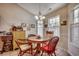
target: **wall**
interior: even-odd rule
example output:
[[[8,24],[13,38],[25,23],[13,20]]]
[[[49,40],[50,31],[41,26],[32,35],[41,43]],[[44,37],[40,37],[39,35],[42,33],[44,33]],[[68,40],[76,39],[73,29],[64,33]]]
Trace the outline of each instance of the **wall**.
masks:
[[[70,38],[71,40],[70,35],[70,24],[72,23],[73,17],[73,13],[72,15],[73,8],[78,4],[69,4],[68,9],[69,16],[68,19],[69,19],[68,22],[68,31],[69,29],[68,34],[69,38],[68,39],[68,47],[69,49],[68,50],[70,54],[75,56],[79,56],[79,47],[78,47],[75,45],[73,44],[76,42],[71,42]],[[79,43],[79,40],[78,41]]]
[[[32,14],[31,14],[27,11],[22,8],[16,4],[0,4],[0,17],[1,15],[0,24],[0,31],[9,31],[9,29],[10,29],[12,24],[16,25],[20,25],[21,23],[32,24],[36,24],[36,22]],[[34,33],[35,35],[36,31],[36,28],[32,28],[29,32],[30,33]]]
[[[68,25],[61,26],[60,24],[60,38],[59,42],[58,47],[60,47],[65,50],[69,49],[68,48],[68,28],[67,30],[68,26]],[[48,19],[55,16],[59,15],[60,17],[60,23],[64,20],[68,21],[68,6],[67,5],[55,11],[50,13],[47,15],[47,19]]]

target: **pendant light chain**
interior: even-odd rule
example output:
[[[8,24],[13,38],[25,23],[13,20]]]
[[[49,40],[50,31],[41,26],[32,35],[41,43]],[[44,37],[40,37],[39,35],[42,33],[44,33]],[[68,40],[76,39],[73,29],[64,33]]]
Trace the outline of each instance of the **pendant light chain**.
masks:
[[[39,6],[38,10],[39,9],[38,14],[39,15],[34,17],[38,20],[42,20],[45,19],[45,15],[44,17],[41,13],[41,6],[39,2],[38,8]]]

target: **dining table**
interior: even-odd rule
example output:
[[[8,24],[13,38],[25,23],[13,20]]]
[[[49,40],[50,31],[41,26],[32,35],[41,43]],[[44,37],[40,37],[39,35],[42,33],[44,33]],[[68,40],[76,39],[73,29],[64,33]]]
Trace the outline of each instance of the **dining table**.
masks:
[[[36,46],[34,49],[35,51],[36,49],[35,53],[32,51],[34,50],[32,50],[31,54],[34,55],[34,56],[39,54],[40,52],[40,47],[41,47],[43,43],[48,42],[49,42],[49,39],[39,38],[41,39],[39,39],[35,37],[29,37],[28,39],[28,43],[29,42],[37,45]]]

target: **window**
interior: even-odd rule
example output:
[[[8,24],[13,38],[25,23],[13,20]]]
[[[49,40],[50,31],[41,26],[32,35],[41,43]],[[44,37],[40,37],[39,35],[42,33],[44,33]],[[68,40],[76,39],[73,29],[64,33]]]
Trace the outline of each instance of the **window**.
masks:
[[[37,34],[41,36],[42,38],[43,36],[43,21],[42,20],[38,20],[37,23]]]
[[[77,9],[74,9],[74,23],[79,23],[79,8],[75,8]]]
[[[54,31],[54,36],[60,36],[60,21],[59,16],[56,16],[48,20],[48,30],[50,31]]]
[[[74,9],[73,12],[73,25],[71,22],[70,29],[70,39],[73,44],[77,47],[79,48],[79,5],[75,6],[78,7]]]

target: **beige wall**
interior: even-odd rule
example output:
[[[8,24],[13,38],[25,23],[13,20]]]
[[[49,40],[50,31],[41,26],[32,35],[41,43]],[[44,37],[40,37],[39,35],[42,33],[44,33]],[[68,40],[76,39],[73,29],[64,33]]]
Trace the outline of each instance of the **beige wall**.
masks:
[[[66,50],[68,49],[68,28],[67,30],[68,26],[67,25],[61,26],[60,24],[60,34],[59,47],[60,47]],[[59,15],[60,17],[60,23],[64,20],[68,21],[68,16],[67,18],[68,14],[68,6],[65,6],[61,8],[47,15],[48,19],[55,16]]]
[[[32,14],[31,14],[27,11],[22,8],[16,4],[0,4],[0,17],[1,15],[0,22],[0,31],[3,30],[1,31],[5,30],[3,31],[9,31],[10,28],[12,24],[16,25],[20,25],[21,23],[32,24],[36,24],[36,22]],[[35,35],[36,31],[36,28],[30,28],[32,29],[28,32],[30,33],[34,33]]]

